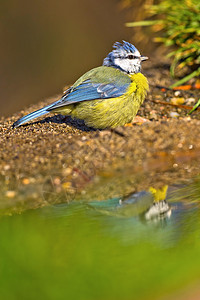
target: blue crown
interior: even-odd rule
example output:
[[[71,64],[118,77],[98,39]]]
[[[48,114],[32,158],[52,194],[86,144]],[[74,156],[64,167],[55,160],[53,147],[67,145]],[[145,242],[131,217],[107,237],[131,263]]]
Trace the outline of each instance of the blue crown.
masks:
[[[138,51],[136,47],[130,43],[123,40],[123,43],[117,42],[114,43],[113,48],[116,50],[112,51],[116,54],[119,54],[120,56],[127,53],[135,53],[133,52]]]

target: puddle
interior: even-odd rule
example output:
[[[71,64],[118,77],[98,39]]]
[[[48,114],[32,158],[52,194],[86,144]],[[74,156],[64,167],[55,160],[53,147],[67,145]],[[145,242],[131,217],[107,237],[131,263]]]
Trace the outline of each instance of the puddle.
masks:
[[[2,299],[36,299],[39,292],[42,299],[76,299],[100,299],[108,300],[135,299],[160,299],[165,296],[197,282],[200,275],[200,217],[200,177],[195,177],[199,172],[198,164],[199,152],[192,149],[188,152],[180,151],[167,153],[163,151],[155,153],[153,157],[144,160],[140,159],[128,162],[120,158],[115,165],[89,177],[83,170],[76,168],[69,172],[67,168],[61,172],[52,171],[44,176],[40,175],[36,178],[19,176],[13,180],[7,174],[0,183],[0,206],[1,210],[0,227],[0,287]]]
[[[94,198],[86,202],[84,194],[80,200],[27,211],[19,215],[5,216],[1,218],[0,234],[1,238],[0,249],[1,264],[0,271],[0,284],[2,299],[28,299],[35,299],[39,292],[42,299],[157,299],[182,288],[198,280],[200,273],[200,260],[199,256],[200,246],[200,212],[199,208],[200,198],[200,178],[197,178],[186,185],[180,185],[164,186],[131,193],[125,196],[106,198],[101,201]]]

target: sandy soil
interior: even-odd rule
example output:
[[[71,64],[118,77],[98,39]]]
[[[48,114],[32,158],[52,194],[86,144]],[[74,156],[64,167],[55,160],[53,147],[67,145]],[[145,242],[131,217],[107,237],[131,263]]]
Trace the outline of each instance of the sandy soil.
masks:
[[[200,150],[200,110],[194,112],[191,117],[186,116],[189,110],[181,105],[192,106],[198,100],[199,94],[198,90],[182,91],[175,91],[159,88],[169,86],[172,82],[169,73],[169,65],[155,65],[150,62],[145,65],[144,73],[149,79],[150,91],[144,103],[139,112],[140,116],[147,118],[149,122],[126,127],[120,127],[113,131],[108,130],[100,131],[86,127],[82,122],[58,115],[40,119],[33,123],[14,129],[10,125],[20,117],[57,99],[56,97],[28,108],[8,118],[1,118],[0,123],[0,209],[8,212],[19,211],[29,208],[35,208],[54,203],[69,201],[75,198],[92,199],[90,198],[103,199],[109,196],[124,195],[134,191],[147,189],[151,185],[157,186],[186,181],[199,174]]]

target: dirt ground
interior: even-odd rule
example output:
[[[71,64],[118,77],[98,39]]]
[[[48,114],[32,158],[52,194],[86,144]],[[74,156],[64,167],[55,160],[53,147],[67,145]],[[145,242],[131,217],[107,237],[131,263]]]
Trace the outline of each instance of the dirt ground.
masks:
[[[106,197],[123,195],[140,190],[146,189],[150,186],[159,186],[166,184],[185,182],[199,174],[200,150],[200,110],[195,111],[190,117],[186,114],[199,98],[199,91],[194,89],[187,91],[174,91],[167,89],[173,81],[169,75],[169,65],[149,62],[144,67],[143,73],[147,76],[150,84],[150,91],[138,114],[143,117],[147,118],[150,122],[109,130],[99,131],[86,127],[82,121],[73,120],[69,117],[58,115],[52,115],[39,119],[34,122],[15,129],[11,127],[12,123],[22,116],[56,100],[58,97],[52,98],[24,110],[12,116],[0,119],[0,210],[9,212],[20,211],[30,208],[35,208],[54,203],[65,202],[80,198],[89,199],[93,198],[101,200]]]

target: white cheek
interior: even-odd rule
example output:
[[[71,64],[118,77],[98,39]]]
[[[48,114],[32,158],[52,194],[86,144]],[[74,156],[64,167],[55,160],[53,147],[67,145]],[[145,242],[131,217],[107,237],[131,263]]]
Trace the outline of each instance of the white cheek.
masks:
[[[115,58],[114,60],[114,64],[118,66],[122,66],[124,62],[123,61],[123,60],[119,58]]]
[[[131,66],[138,65],[142,64],[140,63],[142,62],[138,59],[132,59],[134,60],[130,60],[130,62]]]
[[[140,68],[140,60],[136,59],[131,59],[133,60],[128,59],[124,59],[116,58],[114,62],[115,65],[119,67],[126,72],[132,73],[133,72],[138,72]]]
[[[126,59],[121,59],[117,58],[116,60],[115,58],[115,64],[120,67],[120,68],[124,70],[129,71],[129,70],[132,66],[132,63],[131,65],[130,60]]]

